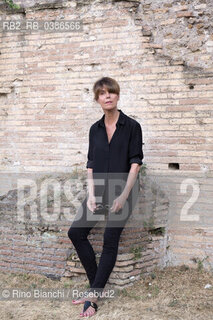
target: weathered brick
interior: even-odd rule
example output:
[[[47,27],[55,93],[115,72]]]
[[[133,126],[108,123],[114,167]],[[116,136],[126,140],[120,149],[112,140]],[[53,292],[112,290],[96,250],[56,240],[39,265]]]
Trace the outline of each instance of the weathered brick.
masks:
[[[173,6],[172,9],[173,10],[176,12],[177,11],[183,11],[188,10],[188,6],[186,5],[179,5],[177,6]]]
[[[177,16],[178,18],[183,17],[193,17],[194,16],[193,12],[179,12],[181,13],[177,13]]]
[[[84,268],[80,268],[70,267],[69,270],[71,272],[81,273],[85,273],[85,272]]]
[[[122,272],[120,273],[124,272],[128,272],[133,270],[133,266],[132,265],[125,267],[117,267],[117,264],[113,269],[114,272]]]
[[[175,19],[167,19],[169,20],[165,20],[160,23],[160,25],[170,25],[175,23]]]

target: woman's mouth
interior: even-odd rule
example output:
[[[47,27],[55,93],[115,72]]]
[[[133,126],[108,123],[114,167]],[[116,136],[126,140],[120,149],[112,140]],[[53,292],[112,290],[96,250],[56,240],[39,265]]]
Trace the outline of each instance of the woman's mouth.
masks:
[[[113,102],[110,101],[108,101],[104,104],[109,104]]]

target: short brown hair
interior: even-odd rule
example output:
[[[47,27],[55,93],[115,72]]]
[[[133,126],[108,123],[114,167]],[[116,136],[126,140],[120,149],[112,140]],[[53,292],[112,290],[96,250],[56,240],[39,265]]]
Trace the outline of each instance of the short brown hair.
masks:
[[[100,91],[105,87],[107,88],[108,92],[112,93],[116,93],[118,96],[120,93],[120,87],[116,80],[113,79],[109,77],[102,77],[102,78],[96,81],[93,87],[94,97],[94,98],[97,102],[99,95]]]

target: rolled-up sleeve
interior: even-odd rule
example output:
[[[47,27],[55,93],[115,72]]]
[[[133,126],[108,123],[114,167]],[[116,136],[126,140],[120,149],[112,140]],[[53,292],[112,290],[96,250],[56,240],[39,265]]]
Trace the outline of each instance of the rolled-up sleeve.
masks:
[[[88,160],[87,161],[86,168],[93,168],[93,137],[91,128],[90,127],[89,136],[89,145],[87,157]]]
[[[142,163],[143,156],[142,143],[143,145],[142,136],[142,131],[141,126],[137,121],[134,125],[134,126],[132,129],[131,135],[129,143],[129,162],[130,164],[134,163],[138,163],[140,166]]]

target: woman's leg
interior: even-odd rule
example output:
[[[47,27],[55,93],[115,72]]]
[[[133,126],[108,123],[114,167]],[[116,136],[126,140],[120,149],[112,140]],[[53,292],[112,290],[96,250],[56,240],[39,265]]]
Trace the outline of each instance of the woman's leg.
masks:
[[[98,267],[96,273],[95,279],[90,289],[94,289],[94,292],[98,291],[100,293],[102,292],[105,285],[114,267],[116,261],[118,250],[120,236],[135,206],[138,197],[138,193],[136,192],[133,197],[133,194],[130,195],[123,208],[119,212],[115,213],[109,212],[107,223],[105,228],[104,237],[103,250],[100,259]]]
[[[96,273],[95,278],[91,286],[90,285],[91,289],[95,289],[95,291],[97,291],[101,293],[114,267],[116,261],[119,243],[120,236],[122,231],[124,227],[107,227],[105,228],[104,237],[103,250],[101,255]]]
[[[97,269],[97,265],[94,251],[87,237],[90,231],[95,225],[99,220],[89,220],[87,214],[91,213],[87,207],[87,198],[83,202],[76,215],[76,217],[68,231],[68,236],[72,242],[75,248],[79,258],[82,264],[85,269],[90,285],[92,284],[95,278],[96,273]]]
[[[107,227],[105,229],[104,236],[104,240],[103,249],[95,277],[94,281],[92,285],[90,285],[90,289],[89,291],[94,293],[94,297],[91,299],[87,298],[87,300],[91,300],[96,303],[98,299],[97,294],[101,295],[101,293],[110,275],[115,264],[118,250],[118,247],[120,235],[123,229],[123,227],[118,228],[112,227],[113,228]],[[95,312],[94,308],[90,306],[84,311],[79,315],[83,317],[88,316],[92,316]],[[88,303],[88,301],[84,303]]]

